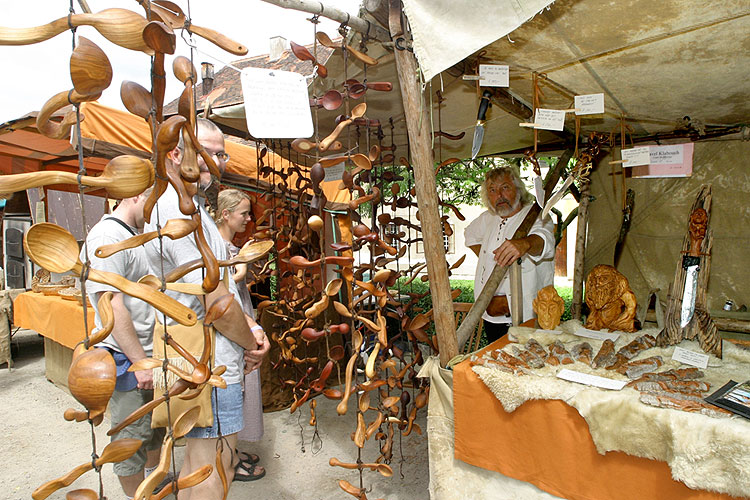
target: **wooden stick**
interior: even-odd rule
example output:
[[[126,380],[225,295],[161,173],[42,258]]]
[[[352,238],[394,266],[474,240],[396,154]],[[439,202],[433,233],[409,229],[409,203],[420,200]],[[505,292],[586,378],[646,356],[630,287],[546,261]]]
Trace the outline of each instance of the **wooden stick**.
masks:
[[[415,56],[407,50],[395,50],[395,56],[407,125],[417,198],[422,224],[425,252],[433,304],[435,326],[440,352],[440,364],[444,368],[450,359],[458,354],[450,286],[448,275],[443,237],[443,229],[440,218],[431,144],[432,135],[429,124],[428,106],[422,105],[419,81],[417,79],[417,68]],[[402,31],[401,20],[401,0],[390,0],[390,29],[394,36]]]
[[[576,242],[573,287],[573,296],[571,308],[571,312],[572,318],[581,320],[581,309],[583,300],[584,258],[586,239],[586,228],[588,220],[589,190],[589,183],[584,183],[581,189],[580,201],[579,205]]]

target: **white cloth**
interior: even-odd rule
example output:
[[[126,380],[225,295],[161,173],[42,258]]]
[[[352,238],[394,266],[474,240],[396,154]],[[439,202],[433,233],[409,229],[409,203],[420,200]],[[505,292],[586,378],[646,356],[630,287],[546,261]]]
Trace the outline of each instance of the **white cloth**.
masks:
[[[95,251],[99,246],[117,243],[134,235],[115,220],[107,220],[116,216],[107,214],[89,231],[86,246],[92,268],[97,270],[115,273],[131,281],[136,282],[145,275],[152,273],[145,250],[142,246],[120,251],[107,258],[99,258],[95,256]],[[148,303],[123,293],[123,303],[129,312],[139,341],[148,357],[152,355],[153,347],[154,309]],[[102,329],[102,322],[99,314],[97,293],[107,291],[120,292],[116,287],[87,280],[86,285],[87,294],[95,312],[95,323],[97,330]],[[111,334],[100,343],[119,352],[123,352]],[[81,260],[85,261],[86,256],[82,248],[80,255]],[[138,230],[131,228],[136,235]]]
[[[403,0],[404,10],[408,18],[413,37],[413,48],[426,81],[486,46],[511,32],[549,5],[553,0],[473,0],[469,2],[450,0]]]
[[[499,247],[506,239],[511,239],[533,205],[533,203],[525,206],[515,215],[505,219],[488,211],[484,212],[467,226],[464,233],[466,247],[481,245],[475,277],[474,288],[475,299],[479,296],[495,266],[493,251]],[[532,302],[540,289],[553,283],[554,275],[554,259],[555,249],[554,226],[550,218],[543,220],[537,219],[529,232],[544,239],[544,248],[540,255],[534,256],[527,254],[522,257],[522,273],[523,317],[520,322],[526,321],[534,317]],[[497,289],[494,295],[506,295],[510,307],[513,299],[510,293],[510,282],[508,272]],[[511,323],[511,316],[491,316],[485,311],[482,318],[491,323]]]
[[[160,269],[160,261],[163,255],[164,274],[167,274],[181,264],[201,258],[192,233],[177,240],[162,238],[161,247],[158,237],[145,244],[146,252],[153,268]],[[225,337],[217,330],[215,351],[215,366],[225,365],[227,369],[222,376],[228,384],[241,383],[244,365],[243,348]],[[170,185],[158,201],[151,215],[151,223],[145,223],[144,232],[156,231],[157,213],[162,227],[169,219],[182,218],[189,218],[180,212],[177,193]],[[202,228],[208,244],[217,259],[228,260],[228,253],[225,242],[221,236],[214,222],[205,209],[202,198],[195,197],[194,201],[201,211]],[[205,312],[201,297],[167,290],[167,294],[195,311],[200,321],[204,318]],[[184,275],[178,282],[201,284],[203,280],[203,267]],[[232,280],[228,280],[229,291],[240,301],[237,288]],[[174,321],[168,318],[168,324],[174,324]],[[222,277],[225,271],[221,268]]]

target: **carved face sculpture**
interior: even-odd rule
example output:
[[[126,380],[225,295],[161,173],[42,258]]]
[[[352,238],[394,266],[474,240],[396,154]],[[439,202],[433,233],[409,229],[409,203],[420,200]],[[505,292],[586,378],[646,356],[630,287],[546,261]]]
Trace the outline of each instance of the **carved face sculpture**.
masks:
[[[691,240],[698,241],[702,241],[705,236],[707,227],[708,217],[706,210],[702,208],[698,208],[691,213],[689,224],[689,231]]]
[[[532,303],[535,312],[540,326],[546,330],[552,330],[558,326],[565,307],[564,301],[558,294],[554,286],[550,285],[541,289]]]
[[[618,300],[629,288],[627,279],[612,266],[604,265],[597,265],[591,271],[586,281],[586,303],[597,309],[602,309],[606,304]]]

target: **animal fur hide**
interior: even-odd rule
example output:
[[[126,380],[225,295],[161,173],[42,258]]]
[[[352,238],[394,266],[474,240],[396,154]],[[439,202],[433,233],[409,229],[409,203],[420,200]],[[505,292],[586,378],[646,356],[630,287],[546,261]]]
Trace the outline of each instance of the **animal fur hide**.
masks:
[[[529,370],[530,375],[518,376],[493,368],[491,364],[474,366],[473,370],[495,395],[507,412],[512,412],[526,401],[533,399],[558,399],[577,409],[588,424],[592,439],[599,453],[604,454],[609,451],[622,451],[632,455],[666,462],[671,468],[673,478],[693,488],[750,498],[750,422],[742,417],[714,418],[700,414],[649,406],[639,402],[640,392],[628,387],[620,391],[610,391],[565,381],[555,376],[558,371],[565,368],[619,380],[628,379],[614,370],[594,369],[578,360],[573,364],[561,366],[545,365],[542,369]],[[725,341],[723,360],[711,355],[704,378],[698,379],[710,383],[709,394],[731,379],[740,382],[750,378],[750,352]],[[588,341],[596,353],[602,342],[572,335],[581,325],[580,321],[572,320],[560,325],[561,335],[549,334],[529,328],[511,328],[512,339],[522,346],[530,337],[546,346],[559,339],[568,350],[582,341]],[[634,359],[661,356],[665,364],[656,371],[662,371],[683,366],[671,360],[674,345],[663,348],[655,347],[641,352]],[[614,349],[622,347],[639,335],[648,334],[655,336],[659,329],[648,329],[630,334],[621,332]],[[693,351],[701,352],[697,342],[685,340],[679,346]],[[513,344],[504,349],[511,351]]]

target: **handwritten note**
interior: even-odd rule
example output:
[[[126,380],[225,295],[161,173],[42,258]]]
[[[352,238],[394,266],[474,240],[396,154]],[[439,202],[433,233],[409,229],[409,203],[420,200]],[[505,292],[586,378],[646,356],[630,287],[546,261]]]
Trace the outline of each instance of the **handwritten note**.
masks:
[[[587,338],[598,340],[610,340],[615,341],[619,338],[619,334],[597,331],[584,328],[580,328],[575,331],[575,335]]]
[[[480,64],[479,68],[480,84],[481,86],[492,87],[509,87],[509,66],[505,65],[492,65]]]
[[[695,367],[703,369],[707,368],[709,357],[707,354],[694,352],[680,347],[675,347],[672,358],[672,360]]]
[[[600,114],[604,113],[604,93],[597,93],[599,94],[578,95],[574,97],[574,105],[577,110],[574,114],[579,115]]]
[[[309,138],[313,133],[313,125],[309,103],[307,86],[304,76],[298,73],[257,68],[244,68],[241,74],[241,80],[248,132],[257,138]]]
[[[556,376],[564,380],[611,390],[621,390],[629,382],[626,380],[615,380],[566,369],[562,369]]]
[[[637,147],[629,149],[621,149],[621,157],[624,162],[622,166],[625,167],[631,167],[650,164],[650,159],[649,146],[645,146],[641,147]]]
[[[541,108],[537,108],[535,116],[535,128],[549,130],[562,131],[564,126],[565,116],[565,110],[557,110]]]
[[[324,179],[326,182],[336,180],[341,180],[343,172],[345,169],[345,162],[340,163],[340,164],[329,167],[325,169],[325,175]]]

